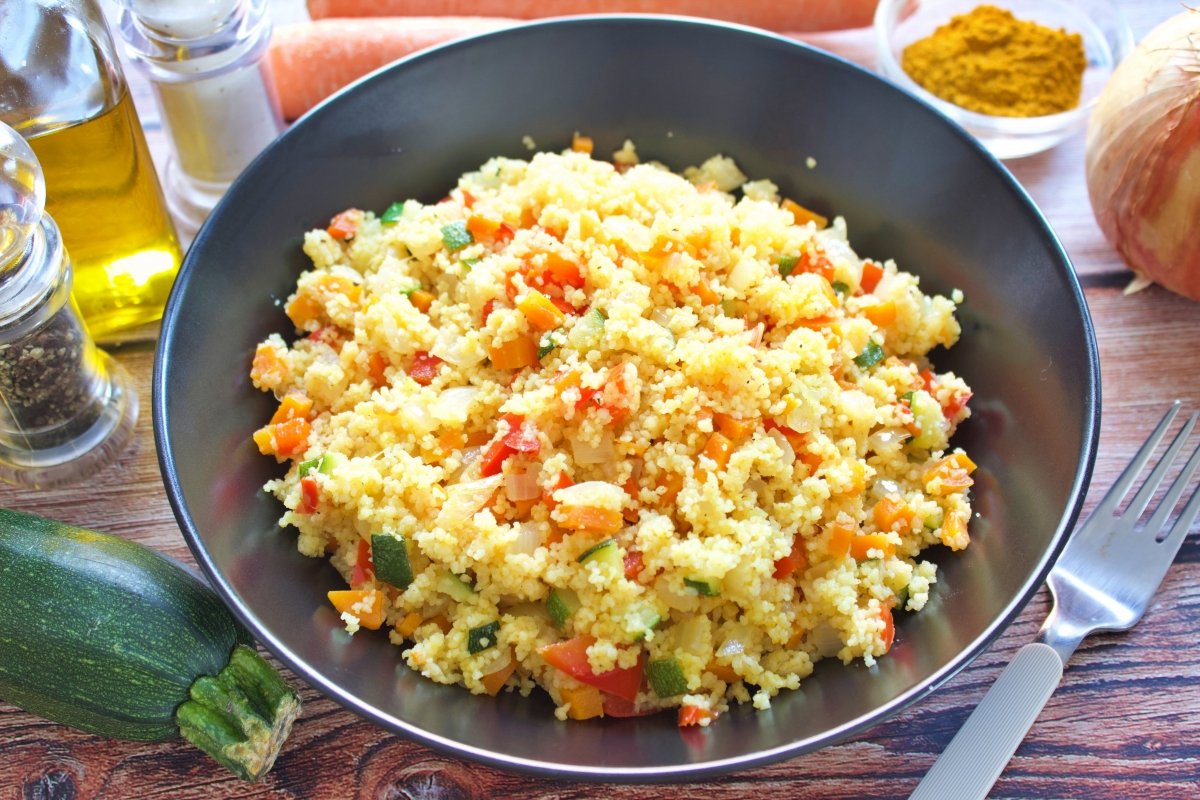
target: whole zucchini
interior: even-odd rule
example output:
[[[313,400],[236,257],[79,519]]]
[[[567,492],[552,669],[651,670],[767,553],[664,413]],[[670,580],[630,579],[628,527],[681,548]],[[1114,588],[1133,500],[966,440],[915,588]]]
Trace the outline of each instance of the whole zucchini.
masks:
[[[252,647],[252,639],[210,588],[181,565],[137,543],[28,514],[0,509],[0,698],[41,717],[109,738],[156,741],[183,736],[240,776],[253,782],[271,767],[301,708],[298,696]]]

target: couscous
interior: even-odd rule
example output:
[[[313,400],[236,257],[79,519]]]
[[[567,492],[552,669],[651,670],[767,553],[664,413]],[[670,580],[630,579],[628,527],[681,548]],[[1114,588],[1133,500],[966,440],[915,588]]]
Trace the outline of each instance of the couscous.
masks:
[[[680,725],[706,724],[736,701],[766,709],[779,690],[796,688],[823,656],[872,663],[893,646],[893,612],[924,607],[937,570],[919,555],[928,545],[967,546],[972,461],[947,441],[968,412],[969,387],[955,374],[935,372],[927,354],[957,341],[959,297],[926,296],[913,275],[851,251],[842,219],[830,223],[719,156],[681,174],[640,160],[629,142],[608,161],[591,157],[591,142],[577,135],[570,151],[489,160],[432,206],[408,199],[376,214],[350,208],[304,238],[311,264],[284,307],[300,336],[272,335],[257,348],[251,373],[255,385],[279,398],[279,410],[254,438],[262,452],[289,464],[287,474],[266,486],[286,507],[280,525],[295,527],[302,554],[329,558],[350,586],[328,596],[349,632],[384,629],[410,667],[432,680],[482,693],[547,691],[563,720],[678,709]]]

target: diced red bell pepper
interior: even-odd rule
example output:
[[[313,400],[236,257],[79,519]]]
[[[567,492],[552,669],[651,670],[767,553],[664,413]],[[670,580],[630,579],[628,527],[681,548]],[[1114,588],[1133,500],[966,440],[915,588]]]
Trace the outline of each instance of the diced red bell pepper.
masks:
[[[587,650],[596,640],[593,636],[581,635],[567,640],[539,648],[539,653],[547,663],[583,683],[594,686],[602,691],[631,702],[635,700],[642,684],[644,669],[644,659],[640,659],[634,667],[619,668],[598,674],[594,673],[588,662]]]
[[[574,485],[574,482],[566,473],[560,472],[554,481],[544,488],[543,496],[543,500],[549,510],[553,510],[557,504],[553,497],[554,491]]]
[[[952,398],[942,407],[944,415],[947,419],[953,419],[962,409],[966,405],[973,395],[972,393],[966,393],[958,397]]]
[[[678,727],[684,727],[697,726],[712,718],[712,712],[707,709],[693,705],[682,705],[679,710],[678,719]]]
[[[774,571],[773,575],[778,581],[793,575],[797,570],[807,567],[807,555],[801,539],[798,535],[794,540],[792,548],[789,554],[780,558],[774,562]]]
[[[868,294],[873,292],[877,286],[884,273],[882,266],[876,262],[868,260],[864,262],[860,284],[863,292]]]
[[[633,549],[628,549],[623,559],[624,573],[626,578],[630,580],[636,581],[644,567],[644,560],[643,555],[640,551]]]
[[[364,215],[363,211],[352,207],[334,216],[327,228],[327,233],[336,240],[345,241],[353,238]]]
[[[424,351],[418,351],[414,356],[408,370],[409,375],[414,381],[423,386],[428,386],[436,377],[443,360]]]
[[[895,632],[893,614],[891,609],[886,606],[882,606],[880,612],[880,616],[884,623],[884,631],[882,636],[886,653],[893,647]]]
[[[652,708],[640,708],[633,702],[611,694],[603,693],[603,708],[605,715],[617,718],[630,718],[647,716],[658,713],[662,709]]]
[[[351,587],[357,588],[364,584],[374,572],[370,543],[364,539],[360,539],[357,546],[356,561],[351,575],[350,582]]]
[[[481,325],[486,325],[490,315],[494,312],[496,304],[494,299],[489,299],[484,304],[481,311]]]
[[[537,430],[532,424],[526,423],[523,417],[509,414],[504,417],[510,427],[504,438],[505,445],[513,451],[530,455],[536,455],[540,449],[540,442]]]
[[[319,501],[319,487],[315,478],[311,476],[306,476],[300,479],[301,497],[301,502],[298,511],[304,514],[311,514],[316,512]]]

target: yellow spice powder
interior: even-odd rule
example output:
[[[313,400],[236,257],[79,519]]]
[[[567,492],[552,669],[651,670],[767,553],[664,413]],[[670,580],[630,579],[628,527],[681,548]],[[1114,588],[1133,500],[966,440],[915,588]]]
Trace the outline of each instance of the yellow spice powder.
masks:
[[[1063,112],[1078,106],[1087,62],[1082,37],[1078,34],[1018,19],[1010,11],[989,5],[981,5],[969,13],[956,16],[929,36],[910,44],[902,54],[901,64],[906,73],[932,94],[966,109],[996,116],[1029,117]]]

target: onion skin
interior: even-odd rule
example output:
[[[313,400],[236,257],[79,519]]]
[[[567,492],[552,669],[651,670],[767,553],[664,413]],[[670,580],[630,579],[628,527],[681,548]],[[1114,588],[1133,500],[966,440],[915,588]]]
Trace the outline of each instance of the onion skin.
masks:
[[[1114,71],[1099,99],[1088,126],[1085,167],[1090,201],[1100,229],[1127,264],[1138,274],[1192,300],[1200,300],[1200,246],[1196,246],[1200,223],[1200,11],[1188,10],[1171,18],[1153,30]]]

